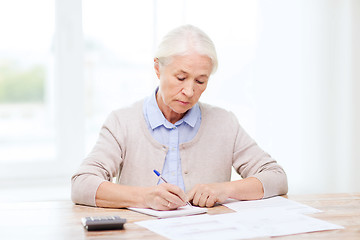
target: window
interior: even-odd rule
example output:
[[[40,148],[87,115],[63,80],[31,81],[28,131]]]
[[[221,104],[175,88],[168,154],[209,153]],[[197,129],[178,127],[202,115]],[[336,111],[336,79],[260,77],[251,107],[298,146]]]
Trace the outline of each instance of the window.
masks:
[[[256,36],[257,2],[227,1],[226,5],[219,1],[174,1],[158,0],[154,1],[142,0],[127,1],[107,0],[51,0],[15,0],[0,3],[0,25],[3,32],[0,47],[0,161],[2,165],[0,170],[2,179],[15,179],[27,182],[31,179],[38,179],[42,182],[55,178],[68,179],[95,143],[99,130],[107,115],[113,110],[139,100],[152,93],[158,82],[153,69],[153,55],[156,47],[163,35],[173,28],[182,24],[189,23],[199,26],[214,40],[218,50],[221,68],[212,78],[203,100],[232,110],[236,113],[247,111],[247,119],[251,119],[251,77],[246,70],[246,64],[252,57]],[[246,88],[240,88],[240,94],[220,94],[226,91],[234,92],[233,84],[240,79]],[[235,28],[229,29],[222,27],[233,22],[241,23]],[[239,56],[237,63],[231,60],[234,54]]]
[[[90,151],[96,140],[101,125],[104,121],[107,115],[114,109],[128,105],[140,99],[149,94],[154,87],[154,78],[155,74],[152,70],[154,37],[154,28],[153,1],[144,0],[124,1],[108,0],[104,1],[94,0],[83,1],[83,24],[85,47],[84,64],[85,82],[86,140],[86,152]]]
[[[55,147],[55,140],[53,106],[53,65],[53,55],[52,48],[54,29],[54,2],[47,0],[28,1],[24,0],[0,1],[0,27],[1,31],[0,48],[0,150],[1,178],[11,177],[17,174],[25,174],[23,167],[38,163],[49,163],[54,161],[56,152]]]

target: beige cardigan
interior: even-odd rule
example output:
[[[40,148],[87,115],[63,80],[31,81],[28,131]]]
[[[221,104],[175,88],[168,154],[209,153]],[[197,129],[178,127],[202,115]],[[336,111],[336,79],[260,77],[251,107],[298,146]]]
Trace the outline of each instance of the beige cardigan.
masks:
[[[197,184],[230,181],[232,165],[243,178],[252,176],[257,178],[262,182],[264,190],[264,198],[287,193],[287,178],[283,169],[249,137],[239,124],[234,114],[223,109],[199,102],[202,116],[201,125],[196,136],[189,142],[179,145],[183,177],[186,191],[190,190]],[[115,177],[118,184],[137,186],[152,186],[157,184],[159,178],[153,173],[153,169],[162,170],[168,148],[155,140],[151,135],[147,127],[143,113],[143,100],[129,107],[112,112],[107,119],[101,129],[97,142],[89,155],[85,159],[76,173],[72,176],[72,201],[76,203],[95,206],[95,195],[100,184],[104,181],[111,181]]]

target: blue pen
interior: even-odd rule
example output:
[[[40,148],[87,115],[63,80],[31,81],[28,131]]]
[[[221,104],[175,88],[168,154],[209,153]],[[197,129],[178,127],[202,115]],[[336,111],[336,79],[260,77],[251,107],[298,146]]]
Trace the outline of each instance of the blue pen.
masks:
[[[154,169],[153,171],[160,179],[166,183],[168,183],[157,170]],[[186,204],[187,202],[187,205],[191,206],[192,208],[192,206],[187,200]]]
[[[166,183],[168,183],[161,175],[158,171],[154,169],[155,170],[153,170],[155,174],[159,177],[160,177],[161,181],[162,180]]]

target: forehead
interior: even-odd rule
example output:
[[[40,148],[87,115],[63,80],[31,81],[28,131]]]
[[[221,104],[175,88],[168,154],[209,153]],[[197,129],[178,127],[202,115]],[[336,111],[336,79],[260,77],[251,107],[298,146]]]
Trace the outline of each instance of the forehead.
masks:
[[[202,55],[195,53],[191,53],[189,54],[177,56],[173,56],[172,59],[169,64],[165,66],[167,69],[174,73],[177,72],[181,73],[185,73],[195,75],[205,75],[210,76],[212,69],[212,61],[208,56]]]

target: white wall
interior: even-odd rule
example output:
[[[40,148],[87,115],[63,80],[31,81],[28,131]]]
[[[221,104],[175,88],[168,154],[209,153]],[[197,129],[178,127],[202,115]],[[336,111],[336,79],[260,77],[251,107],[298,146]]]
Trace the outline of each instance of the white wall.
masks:
[[[262,21],[262,26],[258,51],[254,65],[254,73],[257,127],[256,138],[284,167],[287,172],[290,186],[290,193],[352,192],[360,191],[360,176],[356,173],[359,168],[359,151],[357,145],[359,138],[359,115],[360,103],[358,95],[359,91],[359,31],[360,27],[359,16],[360,10],[358,1],[327,0],[323,1],[287,1],[260,1]]]

